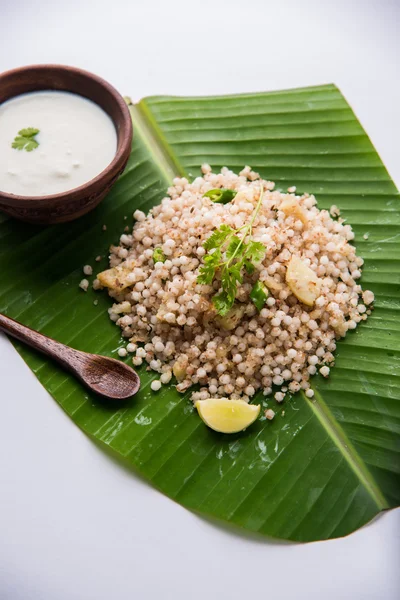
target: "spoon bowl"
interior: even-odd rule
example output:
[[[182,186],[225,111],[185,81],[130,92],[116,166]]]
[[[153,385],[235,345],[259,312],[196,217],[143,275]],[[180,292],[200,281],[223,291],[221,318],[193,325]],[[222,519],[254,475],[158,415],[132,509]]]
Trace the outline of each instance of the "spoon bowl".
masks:
[[[85,356],[83,358],[82,369],[79,378],[86,386],[99,395],[107,398],[119,400],[126,399],[136,394],[140,387],[140,380],[138,375],[132,368],[120,361],[110,358],[93,354],[79,353]]]

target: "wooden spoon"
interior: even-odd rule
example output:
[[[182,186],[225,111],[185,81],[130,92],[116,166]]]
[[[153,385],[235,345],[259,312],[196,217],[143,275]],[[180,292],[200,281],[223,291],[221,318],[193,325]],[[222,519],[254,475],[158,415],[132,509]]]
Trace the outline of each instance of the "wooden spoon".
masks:
[[[140,378],[132,368],[117,360],[76,350],[35,331],[0,313],[0,329],[9,335],[14,337],[54,359],[71,372],[92,391],[104,397],[112,399],[126,399],[136,394],[140,386]]]

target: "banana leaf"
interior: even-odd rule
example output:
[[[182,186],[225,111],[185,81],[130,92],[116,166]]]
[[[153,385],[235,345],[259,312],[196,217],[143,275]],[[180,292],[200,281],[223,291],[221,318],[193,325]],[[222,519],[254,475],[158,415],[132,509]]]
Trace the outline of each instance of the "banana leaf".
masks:
[[[78,382],[47,359],[18,344],[14,345],[49,393],[81,429],[151,481],[159,490],[189,509],[265,535],[289,540],[308,541],[339,537],[356,530],[382,511],[399,504],[400,496],[400,378],[400,218],[398,193],[372,144],[340,91],[333,85],[287,91],[207,98],[152,97],[130,106],[134,127],[133,150],[126,170],[104,202],[96,210],[73,223],[48,227],[33,226],[0,216],[0,310],[38,330],[78,349],[114,356],[123,343],[117,327],[111,323],[106,312],[111,303],[106,293],[79,290],[83,264],[91,264],[101,270],[107,267],[107,247],[117,241],[125,226],[132,227],[132,214],[136,208],[146,211],[161,200],[175,175],[198,176],[201,162],[209,162],[215,170],[225,165],[238,171],[247,163],[282,189],[295,184],[298,191],[315,193],[320,209],[336,204],[355,231],[357,251],[365,260],[362,284],[375,292],[377,306],[372,316],[337,345],[336,364],[329,380],[313,377],[314,403],[300,393],[282,405],[256,398],[277,412],[273,422],[261,418],[245,432],[229,436],[213,432],[200,421],[187,396],[179,395],[171,385],[154,394],[149,388],[154,375],[141,368],[142,389],[137,396],[124,403],[107,402],[89,394]],[[93,259],[99,255],[104,256],[98,264]]]

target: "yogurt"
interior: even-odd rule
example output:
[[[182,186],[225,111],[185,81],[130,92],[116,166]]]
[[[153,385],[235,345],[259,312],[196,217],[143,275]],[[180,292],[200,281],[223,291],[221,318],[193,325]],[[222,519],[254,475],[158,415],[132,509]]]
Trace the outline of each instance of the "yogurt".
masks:
[[[0,190],[7,193],[28,196],[50,195],[67,191],[82,185],[95,177],[108,166],[115,156],[117,145],[117,134],[111,118],[94,102],[73,93],[54,91],[41,91],[21,95],[0,104]],[[19,131],[26,128],[34,128],[40,131],[33,139],[39,144],[33,150],[15,149],[12,145]]]

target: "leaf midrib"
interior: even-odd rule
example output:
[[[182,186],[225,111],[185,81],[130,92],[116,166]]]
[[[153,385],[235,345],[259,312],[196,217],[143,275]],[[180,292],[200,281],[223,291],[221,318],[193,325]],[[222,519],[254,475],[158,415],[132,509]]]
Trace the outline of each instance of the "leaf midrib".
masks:
[[[130,110],[133,123],[149,152],[154,158],[154,160],[159,166],[167,183],[171,185],[174,177],[179,176],[185,176],[186,174],[182,166],[177,159],[162,133],[151,113],[143,100],[136,104],[131,104],[128,98],[128,105]]]
[[[314,388],[315,400],[311,401],[301,392],[305,400],[309,405],[315,417],[326,431],[332,442],[338,449],[354,474],[373,500],[379,510],[389,509],[389,504],[379,488],[372,475],[356,450],[350,441],[342,427],[333,415],[320,393]],[[142,139],[154,161],[159,167],[167,183],[171,184],[174,177],[187,175],[159,126],[151,110],[144,100],[136,104],[128,103],[136,132]]]
[[[301,392],[306,402],[308,402],[314,414],[326,431],[334,444],[339,450],[346,461],[368,493],[376,504],[380,511],[389,508],[389,504],[383,495],[371,474],[362,460],[341,426],[335,418],[318,390],[313,387],[315,401],[311,401],[306,397],[304,392]]]

